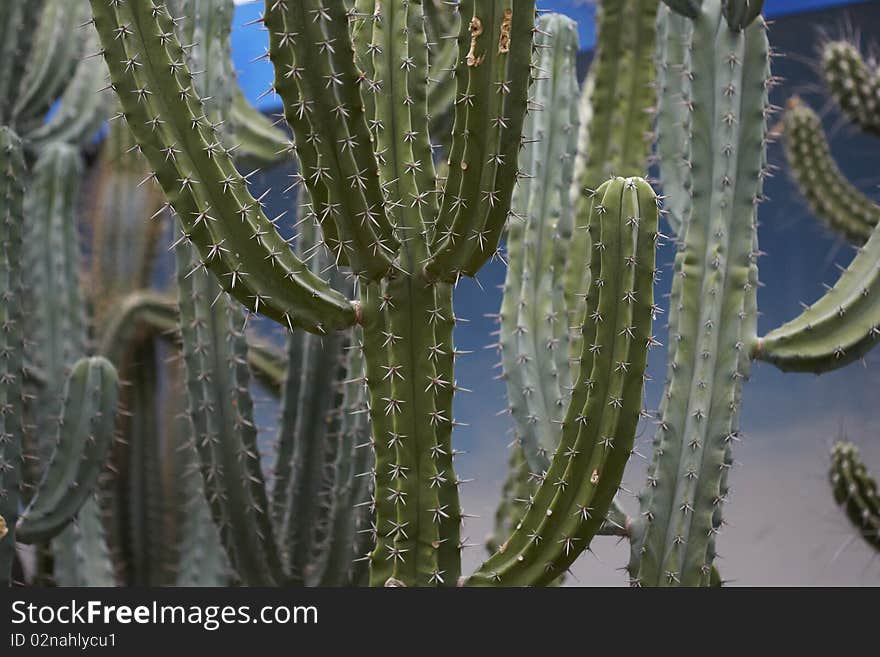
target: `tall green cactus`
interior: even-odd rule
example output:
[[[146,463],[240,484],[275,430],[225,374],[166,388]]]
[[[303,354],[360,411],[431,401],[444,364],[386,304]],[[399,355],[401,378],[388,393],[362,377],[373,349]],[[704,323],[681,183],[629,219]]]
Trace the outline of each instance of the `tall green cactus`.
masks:
[[[17,135],[7,128],[0,126],[0,220],[2,227],[0,238],[0,467],[0,566],[0,586],[8,586],[15,553],[15,529],[19,515],[22,460],[21,456],[24,430],[24,380],[22,306],[22,233],[24,221],[23,201],[26,172],[21,142]]]
[[[282,97],[311,211],[336,264],[349,267],[358,279],[359,302],[353,304],[323,281],[288,247],[247,189],[220,137],[223,129],[197,95],[169,14],[152,0],[92,1],[93,14],[123,113],[184,228],[183,241],[194,245],[223,288],[251,311],[263,313],[285,326],[323,333],[360,323],[375,454],[376,545],[370,553],[372,584],[398,585],[456,584],[460,572],[458,483],[452,468],[452,400],[454,391],[451,286],[461,275],[472,275],[494,254],[508,215],[527,100],[534,14],[533,2],[466,0],[459,5],[456,109],[446,179],[436,179],[428,127],[428,41],[423,3],[411,0],[358,3],[351,14],[342,0],[314,0],[296,4],[267,0],[263,21],[270,33],[269,55],[276,69],[275,91]],[[530,513],[558,512],[560,520],[595,501],[597,513],[573,524],[551,522],[546,531],[563,536],[522,568],[502,563],[503,578],[522,583],[542,583],[548,561],[561,569],[588,545],[617,489],[638,415],[646,338],[650,323],[656,203],[644,182],[619,178],[602,188],[592,229],[622,246],[593,267],[630,268],[592,302],[620,317],[607,325],[610,355],[617,347],[632,353],[620,362],[581,357],[581,370],[602,374],[602,393],[587,394],[589,372],[581,377],[578,403],[613,407],[606,415],[609,435],[579,435],[581,406],[570,411],[569,447],[584,444],[584,457],[560,448],[553,460],[562,480],[572,458],[571,476],[588,478],[555,498],[561,484],[547,482],[537,491],[541,501]],[[231,427],[207,415],[196,433],[207,488],[222,484],[222,493],[207,490],[235,567],[244,581],[278,583],[298,574],[282,564],[258,465],[254,459],[244,382],[233,380],[242,373],[236,338],[228,344],[202,331],[230,327],[226,309],[198,309],[210,296],[200,290],[184,324],[184,343],[203,347],[187,350],[190,387],[220,408],[238,397]],[[224,350],[231,350],[229,374],[207,384],[202,358],[224,361]],[[206,277],[198,263],[181,261],[182,302],[187,303],[185,289]],[[490,582],[493,561],[469,581]],[[531,552],[528,539],[517,551]]]
[[[757,241],[756,212],[766,160],[766,119],[771,111],[766,94],[773,82],[769,66],[769,50],[759,3],[738,3],[707,0],[684,7],[689,25],[664,10],[659,17],[665,35],[686,40],[683,59],[679,50],[661,50],[660,70],[681,65],[685,85],[678,91],[688,111],[685,129],[689,136],[685,181],[679,169],[660,168],[667,193],[678,196],[672,205],[681,209],[678,250],[670,306],[669,367],[646,489],[640,494],[641,516],[630,521],[631,555],[629,571],[633,585],[711,585],[718,575],[713,566],[716,536],[722,528],[722,506],[726,498],[733,445],[739,438],[739,417],[743,385],[752,358],[763,359],[785,369],[820,372],[838,368],[862,355],[876,343],[878,319],[872,284],[879,262],[870,239],[833,289],[798,318],[760,339],[756,334]],[[672,119],[662,114],[674,106],[670,95],[661,102],[660,128]],[[817,191],[826,203],[841,190],[833,187]],[[681,12],[681,3],[666,2]],[[671,90],[661,86],[661,96]]]

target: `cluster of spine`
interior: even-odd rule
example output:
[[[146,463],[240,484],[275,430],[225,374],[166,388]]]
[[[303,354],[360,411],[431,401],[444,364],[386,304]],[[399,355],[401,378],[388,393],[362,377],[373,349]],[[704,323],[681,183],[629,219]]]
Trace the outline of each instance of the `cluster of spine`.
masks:
[[[816,113],[797,97],[792,97],[788,102],[784,120],[785,154],[795,181],[815,214],[821,219],[827,222],[830,228],[852,241],[860,244],[865,242],[871,235],[880,218],[880,205],[862,193],[844,177],[833,158],[819,118]]]
[[[838,442],[832,449],[829,477],[835,502],[843,508],[850,522],[864,540],[875,549],[880,549],[880,498],[876,481],[870,474],[861,459],[857,447],[850,442]]]
[[[731,444],[738,436],[742,384],[749,372],[749,350],[756,323],[757,252],[756,205],[760,198],[766,143],[767,93],[770,81],[769,49],[764,22],[760,19],[739,30],[726,23],[721,0],[705,0],[682,38],[690,38],[683,73],[689,116],[685,127],[690,138],[688,154],[690,203],[683,215],[670,307],[669,366],[646,488],[640,495],[641,515],[634,521],[629,575],[634,585],[709,585],[715,553],[715,537],[722,525],[721,508],[727,493],[727,473],[732,463]],[[669,31],[682,23],[667,21]]]
[[[570,239],[571,250],[576,253],[590,253],[587,225],[591,206],[591,194],[610,176],[642,176],[645,172],[650,151],[651,110],[654,105],[653,85],[655,78],[654,56],[656,33],[655,23],[659,0],[613,0],[600,3],[597,19],[598,42],[590,74],[590,84],[585,85],[584,93],[589,95],[591,114],[588,122],[584,122],[579,140],[587,145],[583,170],[577,173],[573,184],[577,187],[574,217],[560,227],[560,236],[566,240]],[[585,296],[590,284],[589,270],[578,258],[569,258],[565,274],[566,307],[570,310],[569,323],[576,327],[585,306]],[[581,348],[581,339],[575,328],[569,344],[569,353],[572,360],[578,358]]]

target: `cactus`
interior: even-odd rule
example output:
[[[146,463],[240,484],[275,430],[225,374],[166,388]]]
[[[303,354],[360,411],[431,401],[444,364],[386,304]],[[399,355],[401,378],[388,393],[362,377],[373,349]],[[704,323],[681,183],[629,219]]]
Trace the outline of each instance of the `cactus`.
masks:
[[[629,573],[633,585],[712,585],[721,578],[714,569],[715,539],[723,524],[722,509],[727,493],[733,443],[739,440],[741,389],[753,357],[772,362],[784,370],[822,372],[845,365],[866,352],[876,342],[877,332],[871,281],[879,264],[870,239],[833,289],[800,317],[759,339],[756,334],[757,241],[756,212],[766,160],[766,120],[771,111],[766,94],[774,80],[769,73],[769,51],[759,3],[727,3],[705,0],[687,29],[672,15],[660,13],[668,34],[675,31],[690,40],[683,59],[685,85],[681,92],[688,109],[688,176],[682,185],[679,169],[660,169],[669,178],[667,192],[681,196],[680,246],[676,261],[670,308],[670,363],[646,489],[640,495],[641,516],[627,523],[632,546]],[[676,63],[677,55],[668,50],[660,60],[661,71]],[[827,204],[840,188],[831,187],[822,203]],[[705,134],[728,136],[707,141]]]
[[[864,243],[871,235],[880,218],[880,206],[860,192],[846,180],[833,159],[818,115],[797,97],[789,99],[783,125],[785,140],[785,154],[795,181],[815,214],[826,222],[832,230],[857,243]]]
[[[839,107],[849,120],[871,134],[880,136],[880,108],[877,103],[880,92],[880,75],[878,75],[877,64],[872,57],[868,62],[864,59],[856,46],[846,41],[829,41],[823,48],[821,65],[826,83]]]
[[[589,94],[592,115],[581,139],[588,142],[584,172],[574,181],[578,188],[576,211],[573,221],[568,218],[561,231],[563,240],[571,230],[572,248],[577,253],[589,253],[587,225],[591,204],[590,194],[611,175],[624,176],[643,176],[650,149],[651,108],[655,102],[651,87],[654,81],[653,57],[656,32],[655,23],[659,0],[614,0],[600,4],[597,26],[599,37],[595,59],[591,69],[592,84],[585,86],[584,92]],[[571,325],[576,326],[585,306],[585,295],[589,286],[588,271],[577,258],[569,258],[565,277],[565,296]],[[581,348],[581,339],[575,330],[570,340],[569,353],[572,359],[578,358]]]
[[[56,448],[27,507],[18,519],[16,536],[19,541],[29,543],[46,540],[58,534],[73,518],[94,490],[113,438],[118,394],[118,384],[115,368],[105,359],[97,357],[78,361],[68,376],[56,440]]]
[[[24,217],[23,203],[26,172],[21,142],[17,135],[6,127],[0,127],[0,221],[2,228],[0,239],[0,331],[0,465],[0,519],[0,586],[7,586],[15,554],[15,527],[18,521],[21,479],[21,456],[24,428],[24,408],[22,300],[22,267],[21,254]]]
[[[428,44],[422,2],[358,3],[350,14],[341,0],[324,0],[298,4],[267,2],[263,20],[270,33],[269,55],[277,71],[274,89],[283,100],[311,209],[333,261],[357,275],[360,300],[356,305],[335,291],[287,247],[246,187],[220,138],[221,128],[196,93],[168,12],[149,0],[118,2],[92,0],[93,14],[123,113],[184,229],[183,241],[194,245],[223,288],[250,311],[263,313],[285,326],[323,333],[360,323],[375,453],[376,544],[370,554],[372,584],[455,584],[460,573],[457,484],[452,468],[453,324],[450,283],[475,272],[494,254],[509,211],[526,102],[534,11],[532,4],[482,0],[461,2],[456,83],[458,87],[447,178],[435,181],[427,121]],[[516,564],[501,564],[502,580],[538,584],[546,577],[544,558],[563,570],[598,529],[619,483],[638,416],[645,346],[650,323],[656,205],[651,189],[638,180],[618,178],[602,189],[593,228],[613,242],[627,233],[639,239],[623,240],[621,252],[638,247],[639,265],[595,297],[597,306],[619,314],[621,336],[604,336],[632,356],[624,369],[597,357],[595,367],[603,377],[602,393],[586,395],[593,358],[581,358],[584,373],[566,431],[569,449],[584,442],[585,456],[574,458],[572,477],[581,470],[589,483],[554,500],[557,484],[548,482],[537,491],[542,501],[529,514],[558,509],[562,519],[580,502],[596,502],[597,516],[546,528],[566,540],[551,542],[524,571]],[[236,572],[248,583],[279,583],[301,575],[290,563],[285,567],[279,545],[255,456],[242,379],[241,346],[231,305],[208,309],[207,276],[196,262],[182,258],[180,283],[185,347],[192,397],[213,400],[215,411],[238,397],[231,427],[191,407],[207,491]],[[576,419],[586,403],[602,408],[611,398],[614,411],[606,414],[610,435],[579,437]],[[208,383],[202,375],[205,357],[233,362],[229,374]],[[552,466],[561,479],[571,454],[560,448]],[[616,249],[593,268],[625,266]],[[468,582],[490,582],[491,561]],[[138,67],[148,53],[169,66]],[[219,341],[214,329],[233,332],[231,343]],[[506,563],[514,550],[492,558]],[[517,549],[532,553],[527,540]]]
[[[693,20],[689,70],[693,78],[688,95],[693,108],[688,131],[693,135],[689,154],[693,200],[686,219],[675,267],[676,282],[671,300],[670,335],[670,365],[655,442],[655,457],[649,468],[648,487],[640,496],[641,516],[635,526],[629,570],[632,582],[641,585],[708,585],[715,553],[715,536],[721,523],[721,504],[726,494],[726,470],[730,465],[729,442],[737,437],[740,388],[748,373],[748,343],[756,321],[755,304],[756,201],[760,195],[766,133],[765,112],[769,74],[769,47],[762,20],[736,32],[724,21],[720,0],[706,0]],[[721,135],[710,141],[705,135]]]
[[[510,412],[515,422],[515,436],[533,473],[543,471],[558,443],[571,385],[568,356],[569,324],[564,275],[568,258],[567,241],[561,234],[571,235],[572,204],[570,195],[579,123],[575,61],[578,48],[576,25],[569,18],[549,13],[538,20],[534,64],[539,76],[532,93],[532,109],[523,132],[528,142],[521,157],[521,167],[530,174],[518,184],[512,203],[512,217],[507,233],[507,253],[508,267],[501,310],[499,347],[501,351]]]
[[[835,502],[843,508],[850,522],[866,542],[876,549],[880,549],[880,499],[875,479],[869,474],[859,455],[858,447],[848,442],[839,442],[832,448],[829,477]]]
[[[5,30],[3,64],[0,72],[0,123],[17,130],[29,149],[38,150],[53,142],[62,141],[73,144],[84,143],[93,137],[106,117],[106,107],[97,91],[105,69],[100,59],[86,56],[96,49],[95,34],[81,28],[89,16],[85,3],[70,3],[65,0],[49,0],[23,1],[8,1],[0,14]],[[43,119],[54,102],[60,99],[60,104],[49,121]]]

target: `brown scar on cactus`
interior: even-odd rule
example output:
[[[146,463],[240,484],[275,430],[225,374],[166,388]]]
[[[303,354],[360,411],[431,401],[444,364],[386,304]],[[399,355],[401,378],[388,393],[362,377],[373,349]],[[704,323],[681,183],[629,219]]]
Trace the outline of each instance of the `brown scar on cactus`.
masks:
[[[509,8],[505,10],[502,22],[499,43],[499,54],[504,54],[509,53],[510,49],[511,39],[512,15],[513,15],[512,9]]]
[[[8,529],[6,521],[4,517],[0,514],[0,541],[8,534]]]
[[[479,67],[485,59],[485,55],[477,56],[476,52],[478,39],[484,32],[482,21],[478,17],[474,17],[470,22],[469,29],[471,36],[471,44],[469,52],[466,59],[468,66],[474,68]]]

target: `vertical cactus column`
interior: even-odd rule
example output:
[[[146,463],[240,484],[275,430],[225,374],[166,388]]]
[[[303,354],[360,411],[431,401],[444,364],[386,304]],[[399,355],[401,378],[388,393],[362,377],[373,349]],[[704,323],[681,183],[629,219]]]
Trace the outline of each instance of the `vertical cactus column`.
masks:
[[[723,17],[721,0],[705,0],[692,21],[690,81],[690,163],[693,200],[675,268],[674,317],[669,334],[671,363],[655,440],[655,457],[649,469],[648,484],[640,496],[641,514],[634,529],[629,573],[634,585],[708,585],[715,555],[715,536],[722,526],[721,508],[726,494],[726,473],[731,465],[730,444],[737,439],[741,385],[749,370],[749,346],[756,330],[756,205],[761,193],[761,178],[765,160],[767,93],[769,74],[769,49],[764,22],[760,19],[741,29],[733,29]]]
[[[577,95],[576,60],[578,49],[577,24],[562,15],[550,14],[541,17],[537,24],[535,67],[538,76],[532,92],[532,107],[524,131],[527,142],[520,159],[520,166],[528,175],[521,180],[514,194],[507,238],[508,267],[500,316],[500,348],[510,411],[515,423],[515,437],[522,447],[532,472],[544,471],[557,444],[571,386],[568,355],[569,312],[566,306],[564,274],[567,260],[577,254],[568,252],[569,242],[560,235],[560,225],[571,221],[572,204],[570,195],[579,123]]]
[[[571,249],[576,253],[590,253],[587,225],[592,201],[591,194],[610,176],[644,176],[650,151],[651,109],[654,104],[653,82],[655,78],[654,57],[656,34],[655,24],[659,0],[604,0],[600,3],[597,24],[598,38],[595,58],[591,68],[591,85],[585,85],[584,92],[590,96],[592,115],[580,138],[588,142],[583,172],[572,182],[578,190],[574,219],[562,228],[563,237],[571,233]],[[578,258],[569,258],[565,275],[566,305],[571,313],[570,325],[576,327],[585,306],[585,296],[589,287],[588,270]],[[581,352],[581,338],[575,329],[571,337],[569,349],[570,357],[575,360]]]
[[[19,515],[22,460],[21,456],[24,428],[24,422],[22,288],[22,233],[24,221],[23,201],[26,172],[20,138],[7,128],[0,127],[0,237],[0,587],[8,587],[15,553],[16,534],[15,529]]]

